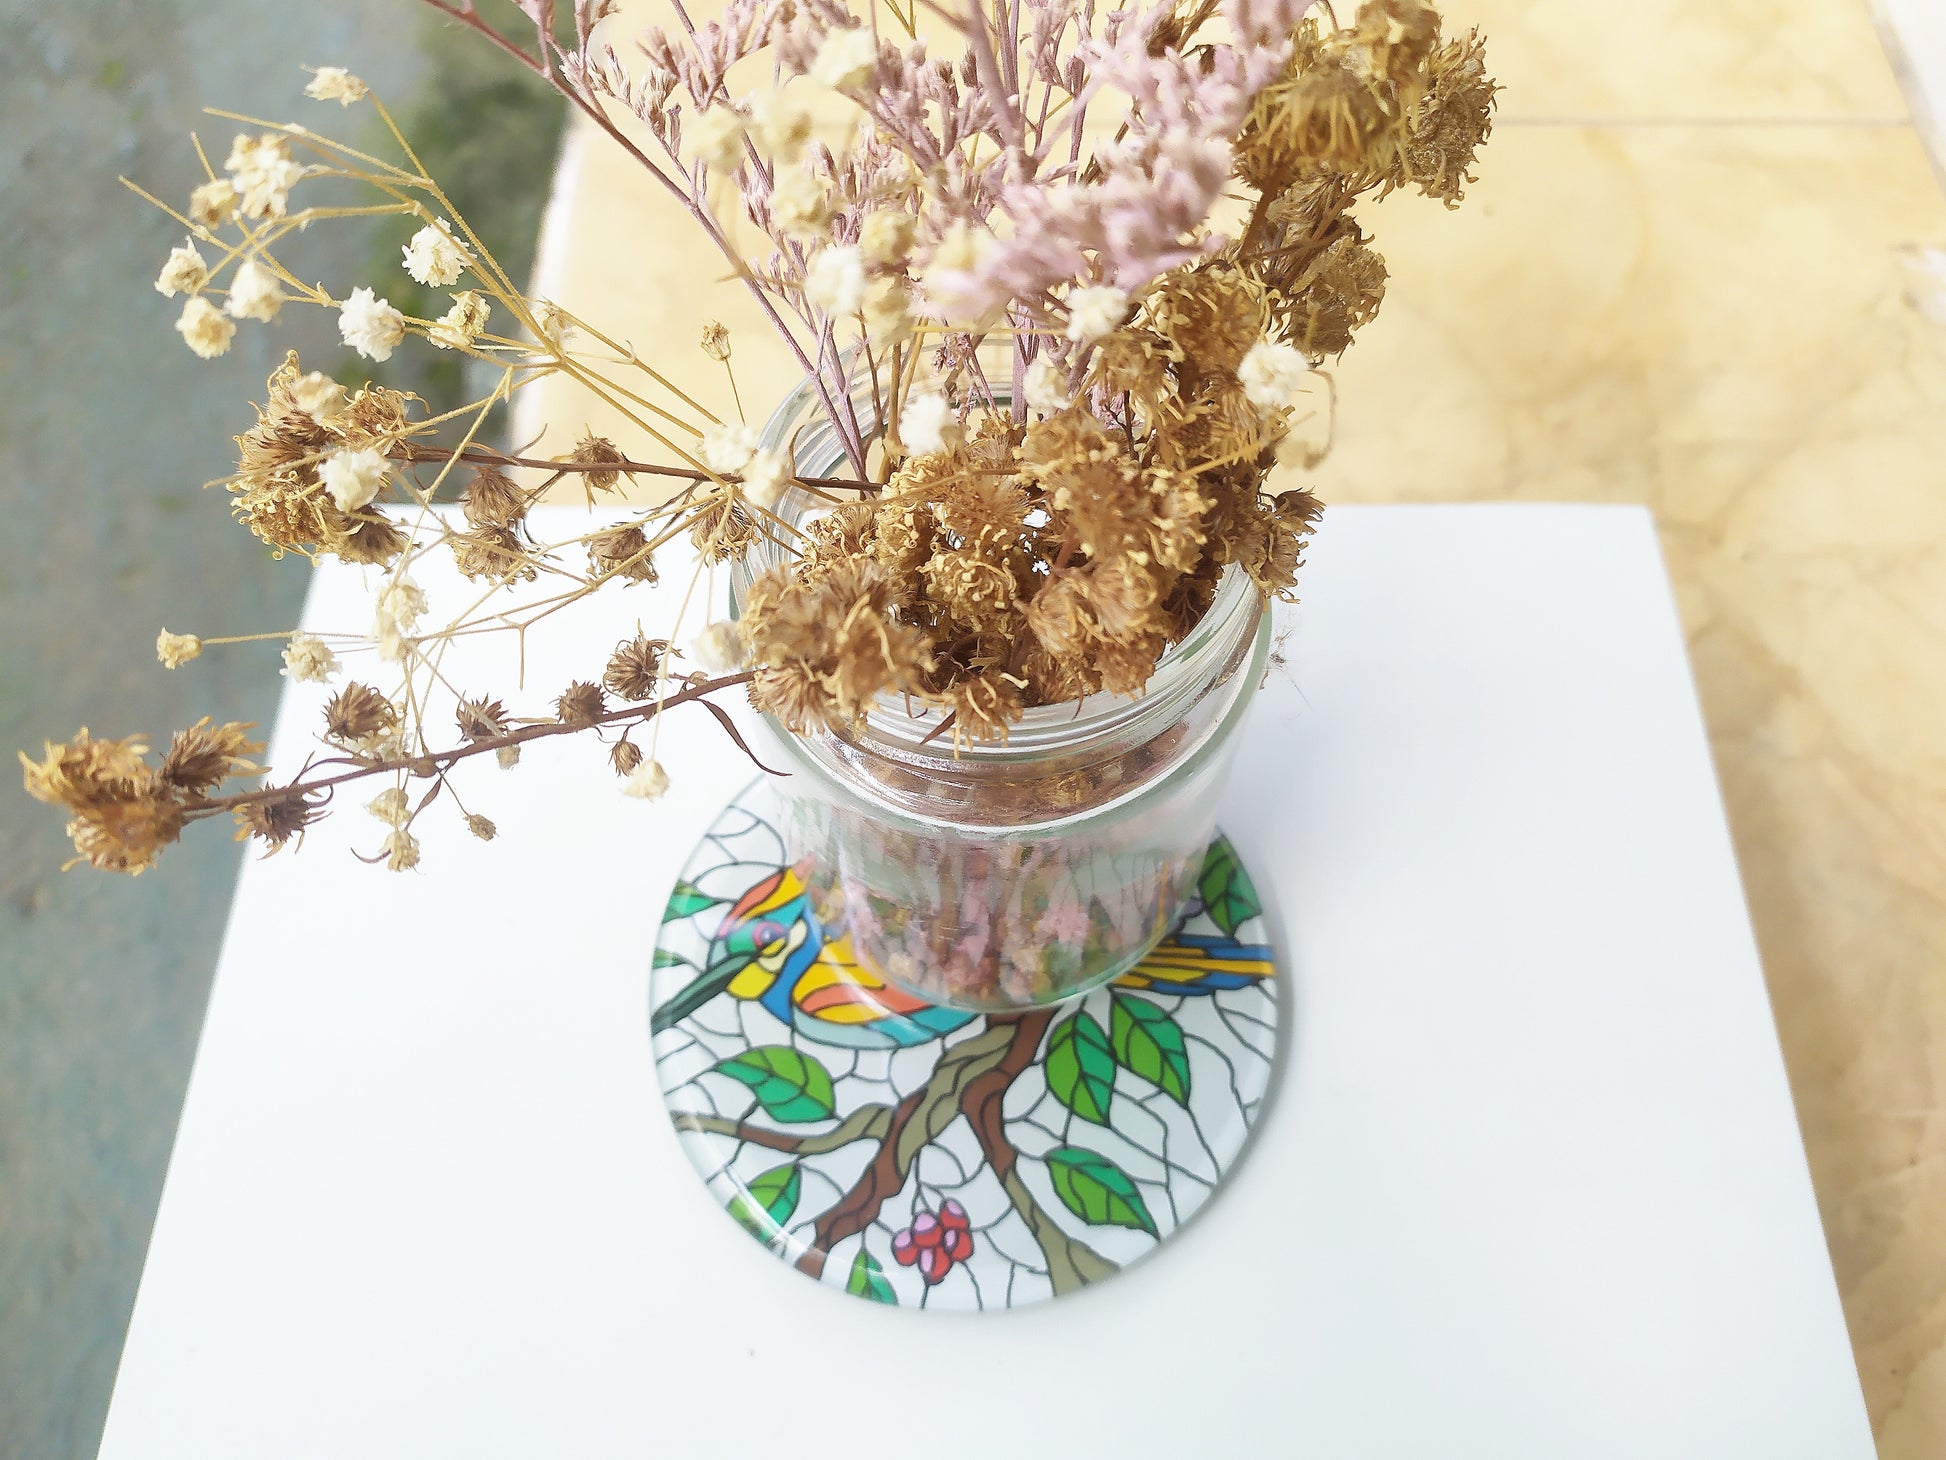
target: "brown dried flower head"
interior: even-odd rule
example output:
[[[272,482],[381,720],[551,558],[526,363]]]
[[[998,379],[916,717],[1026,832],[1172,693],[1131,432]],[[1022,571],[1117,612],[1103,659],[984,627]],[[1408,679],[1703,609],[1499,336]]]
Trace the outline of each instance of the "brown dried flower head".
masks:
[[[260,774],[262,769],[253,760],[264,752],[265,743],[250,739],[246,732],[256,727],[252,724],[228,723],[215,727],[207,716],[189,728],[176,733],[159,769],[160,780],[174,789],[191,796],[203,796],[227,778]]]
[[[462,699],[457,706],[456,719],[459,731],[471,744],[499,739],[509,732],[509,719],[500,700]]]
[[[399,725],[398,709],[388,698],[372,687],[354,681],[347,684],[325,705],[325,737],[347,749],[365,749]]]
[[[607,710],[602,689],[594,683],[579,681],[571,684],[556,700],[554,706],[557,719],[565,725],[583,728],[594,725]]]
[[[639,525],[626,525],[599,532],[588,539],[587,549],[591,572],[600,577],[614,576],[625,581],[652,584],[658,581],[658,575],[648,548],[648,539]]]
[[[607,690],[626,702],[646,702],[656,697],[659,680],[665,669],[669,645],[667,639],[651,638],[638,634],[635,638],[618,644],[605,669],[603,683]]]
[[[596,490],[611,490],[619,483],[621,473],[618,468],[627,460],[614,444],[606,438],[586,434],[578,443],[569,460],[578,467],[593,468],[580,473],[587,487]]]
[[[476,528],[514,529],[523,522],[529,506],[528,498],[503,472],[487,466],[477,471],[461,493],[460,505],[467,522]]]
[[[617,776],[625,779],[641,764],[643,757],[641,750],[632,742],[626,739],[618,740],[611,748],[609,757],[611,765]]]
[[[304,829],[324,814],[322,806],[309,801],[300,793],[287,789],[280,793],[236,807],[232,814],[237,826],[236,841],[253,838],[267,844],[269,856],[300,836]]]

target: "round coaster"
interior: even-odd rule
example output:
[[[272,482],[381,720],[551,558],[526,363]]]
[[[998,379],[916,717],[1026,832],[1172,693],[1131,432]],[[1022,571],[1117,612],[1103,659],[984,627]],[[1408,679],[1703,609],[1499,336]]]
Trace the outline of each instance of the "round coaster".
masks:
[[[1056,1008],[991,1016],[935,1007],[883,986],[853,963],[843,927],[818,920],[800,873],[788,864],[777,795],[759,780],[731,801],[691,856],[664,912],[651,981],[652,1033],[660,1083],[683,1146],[712,1193],[761,1244],[808,1275],[873,1302],[960,1310],[1020,1306],[1100,1281],[1164,1244],[1214,1194],[1237,1159],[1271,1081],[1278,1017],[1273,958],[1256,890],[1224,837],[1211,843],[1192,904],[1176,928],[1141,965],[1110,985]]]

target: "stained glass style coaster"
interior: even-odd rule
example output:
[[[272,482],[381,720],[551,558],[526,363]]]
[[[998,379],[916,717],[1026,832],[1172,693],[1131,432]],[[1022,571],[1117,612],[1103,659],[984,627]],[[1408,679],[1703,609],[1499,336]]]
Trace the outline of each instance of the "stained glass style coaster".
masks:
[[[799,870],[788,866],[777,796],[760,780],[731,801],[691,856],[664,912],[651,981],[652,1032],[660,1083],[684,1148],[713,1195],[762,1245],[806,1274],[873,1302],[960,1310],[1012,1307],[1075,1291],[1109,1276],[1165,1244],[1216,1192],[1239,1157],[1272,1078],[1279,1015],[1274,960],[1256,891],[1225,838],[1212,842],[1187,915],[1146,961],[1114,983],[1054,1009],[995,1015],[952,1011],[885,988],[854,963],[843,927],[819,919]]]

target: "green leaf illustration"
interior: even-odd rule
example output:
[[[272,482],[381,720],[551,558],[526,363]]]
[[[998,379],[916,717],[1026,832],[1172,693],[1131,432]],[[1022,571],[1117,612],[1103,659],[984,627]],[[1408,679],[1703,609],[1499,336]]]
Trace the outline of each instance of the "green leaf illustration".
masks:
[[[1156,1225],[1132,1180],[1114,1163],[1095,1151],[1069,1146],[1049,1151],[1046,1159],[1055,1191],[1071,1212],[1093,1225],[1116,1225],[1138,1229],[1158,1237]]]
[[[784,1225],[796,1210],[801,1190],[801,1173],[798,1163],[792,1163],[763,1172],[750,1181],[745,1192],[731,1201],[729,1208],[730,1214],[759,1240],[767,1243],[782,1232]]]
[[[1240,925],[1262,912],[1262,906],[1254,887],[1227,838],[1219,837],[1209,848],[1198,881],[1198,889],[1209,916],[1226,935],[1234,936]]]
[[[880,1265],[861,1245],[850,1271],[846,1285],[847,1293],[881,1303],[897,1305],[897,1298]]]
[[[1117,992],[1112,995],[1111,1033],[1114,1058],[1123,1068],[1159,1087],[1180,1105],[1187,1105],[1190,1086],[1190,1068],[1182,1029],[1171,1016],[1153,1003]]]
[[[677,966],[688,967],[694,966],[689,960],[667,949],[657,948],[654,953],[653,968],[660,969]]]
[[[715,1064],[713,1072],[727,1075],[749,1086],[766,1115],[784,1124],[802,1123],[829,1118],[835,1112],[832,1076],[817,1060],[785,1045],[754,1048]]]
[[[725,900],[707,895],[686,881],[678,880],[671,893],[664,914],[664,922],[688,917],[698,912],[718,904]]]
[[[1107,1036],[1093,1017],[1082,1011],[1054,1027],[1043,1067],[1048,1088],[1063,1105],[1082,1119],[1107,1126],[1117,1065]]]

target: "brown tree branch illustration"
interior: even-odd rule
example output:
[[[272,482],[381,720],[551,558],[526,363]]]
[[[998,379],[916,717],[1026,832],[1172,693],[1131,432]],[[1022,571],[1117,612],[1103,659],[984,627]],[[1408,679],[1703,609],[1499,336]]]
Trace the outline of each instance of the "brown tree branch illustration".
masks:
[[[1032,1061],[1039,1045],[1039,1032],[1023,1044],[1019,1040],[1000,1065],[970,1083],[962,1106],[984,1154],[1014,1208],[1032,1233],[1046,1260],[1053,1291],[1058,1297],[1118,1272],[1119,1265],[1068,1234],[1037,1202],[1018,1171],[1018,1153],[1004,1130],[1003,1105],[1008,1088]]]
[[[1008,1084],[1029,1064],[1053,1015],[1045,1010],[1028,1013],[990,1016],[985,1030],[945,1051],[925,1085],[904,1099],[891,1113],[889,1127],[876,1155],[852,1188],[816,1220],[809,1248],[796,1260],[800,1270],[813,1277],[822,1277],[827,1252],[839,1243],[865,1229],[876,1218],[883,1204],[903,1188],[916,1155],[962,1113],[969,1088],[984,1076],[1011,1065],[1012,1073],[1002,1076]]]
[[[883,1104],[870,1104],[854,1110],[831,1131],[797,1136],[722,1117],[680,1112],[672,1117],[675,1129],[725,1136],[780,1152],[802,1156],[825,1154],[862,1139],[883,1139],[891,1132],[894,1108]]]

